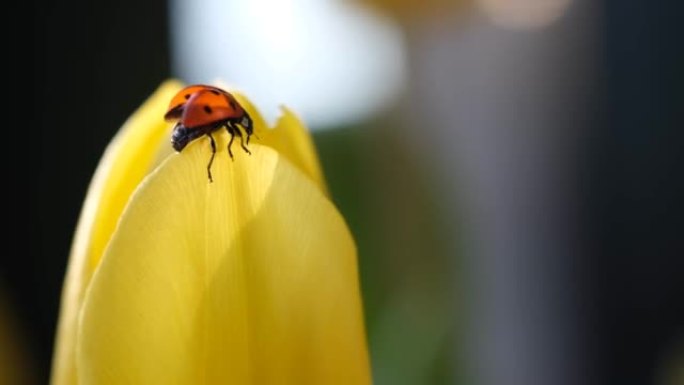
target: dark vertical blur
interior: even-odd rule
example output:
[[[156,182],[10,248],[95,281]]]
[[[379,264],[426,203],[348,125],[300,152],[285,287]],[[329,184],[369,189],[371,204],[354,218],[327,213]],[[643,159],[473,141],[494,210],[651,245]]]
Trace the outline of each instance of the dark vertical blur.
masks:
[[[603,384],[649,384],[659,382],[659,372],[676,351],[675,343],[684,344],[684,183],[684,55],[682,13],[684,7],[679,2],[607,0],[605,9],[606,59],[605,78],[607,93],[606,126],[592,136],[592,153],[588,166],[590,177],[585,186],[589,205],[587,223],[594,254],[590,256],[592,306],[588,311],[595,319],[592,342],[597,349]]]
[[[77,1],[47,1],[34,3],[34,95],[31,127],[29,131],[30,177],[30,235],[29,254],[1,259],[0,278],[27,337],[37,369],[38,383],[47,383],[60,295],[71,239],[87,186],[101,154],[110,139],[126,118],[161,81],[169,76],[167,6],[164,0],[141,1],[118,0],[101,2]]]

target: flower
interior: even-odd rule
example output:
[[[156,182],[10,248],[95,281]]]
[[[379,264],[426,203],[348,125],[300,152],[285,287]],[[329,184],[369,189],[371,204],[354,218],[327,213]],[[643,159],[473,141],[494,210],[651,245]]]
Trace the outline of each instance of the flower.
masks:
[[[64,287],[52,377],[52,384],[369,384],[371,380],[359,291],[355,245],[345,222],[328,197],[312,141],[299,119],[286,108],[274,129],[267,129],[263,118],[243,96],[235,95],[253,118],[257,140],[250,142],[251,156],[238,151],[233,162],[226,153],[227,133],[216,133],[218,151],[212,169],[214,183],[207,183],[206,165],[210,155],[208,139],[196,140],[177,155],[169,147],[170,127],[161,120],[169,100],[182,86],[171,80],[161,86],[127,122],[105,152],[91,184],[77,228]]]

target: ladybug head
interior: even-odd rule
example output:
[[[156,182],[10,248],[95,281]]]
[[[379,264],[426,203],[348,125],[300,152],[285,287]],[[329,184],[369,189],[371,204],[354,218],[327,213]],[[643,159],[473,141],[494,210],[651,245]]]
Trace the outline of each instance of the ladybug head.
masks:
[[[250,116],[245,112],[241,119],[239,123],[245,130],[248,136],[253,134],[253,122]]]
[[[190,130],[181,124],[177,124],[174,128],[172,135],[172,145],[175,150],[179,152],[184,149],[189,142],[197,136],[192,134],[198,130]]]

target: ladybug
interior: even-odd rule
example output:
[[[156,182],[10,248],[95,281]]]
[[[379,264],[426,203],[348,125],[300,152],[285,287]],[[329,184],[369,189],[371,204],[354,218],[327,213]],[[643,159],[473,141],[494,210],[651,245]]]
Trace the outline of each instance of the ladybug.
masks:
[[[216,145],[212,133],[224,127],[231,136],[227,147],[230,157],[234,160],[231,146],[236,135],[240,137],[241,146],[246,153],[251,154],[245,144],[240,127],[246,132],[246,144],[248,144],[253,131],[253,123],[252,119],[231,93],[216,87],[205,85],[191,85],[181,90],[171,99],[168,110],[164,116],[166,121],[177,121],[172,134],[171,142],[174,149],[179,152],[183,150],[189,142],[204,135],[209,137],[212,150],[212,154],[207,167],[209,181],[213,182],[211,168],[216,152]]]

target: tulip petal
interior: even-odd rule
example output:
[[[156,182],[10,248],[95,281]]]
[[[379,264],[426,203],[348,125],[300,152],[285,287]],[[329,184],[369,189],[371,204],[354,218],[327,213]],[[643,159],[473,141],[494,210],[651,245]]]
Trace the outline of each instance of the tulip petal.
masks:
[[[342,217],[317,185],[287,158],[267,146],[250,144],[251,156],[239,151],[231,162],[225,151],[226,133],[216,134],[220,144],[212,170],[214,183],[207,182],[206,167],[210,152],[205,138],[190,144],[181,154],[172,155],[135,191],[87,292],[81,317],[77,356],[79,377],[83,384],[370,384],[370,372],[363,324],[354,243]]]
[[[170,99],[180,88],[181,84],[175,81],[170,81],[163,84],[124,125],[114,141],[112,151],[115,152],[109,172],[102,190],[101,201],[107,204],[99,204],[91,239],[90,266],[93,270],[97,265],[124,208],[131,194],[142,180],[162,157],[159,153],[169,154],[171,151],[168,137],[170,133],[169,124],[163,121],[162,117]]]
[[[158,89],[128,120],[108,147],[99,164],[89,188],[74,239],[62,295],[62,301],[53,362],[52,385],[78,384],[75,368],[75,351],[77,318],[85,291],[122,212],[132,192],[155,165],[170,152],[168,143],[169,125],[161,119],[170,99],[181,87],[181,82],[169,81],[161,85]]]
[[[290,160],[294,165],[298,167],[308,176],[327,194],[326,184],[323,175],[322,171],[311,136],[302,122],[297,115],[287,108],[283,106],[281,109],[283,113],[277,122],[274,128],[266,134],[262,143],[275,149]]]
[[[270,147],[276,150],[289,160],[316,183],[322,191],[328,194],[325,181],[313,141],[305,125],[297,115],[285,106],[281,106],[282,114],[272,129],[268,129],[267,124],[258,109],[239,91],[231,90],[231,92],[250,115],[254,121],[255,133],[257,137],[256,142]]]

